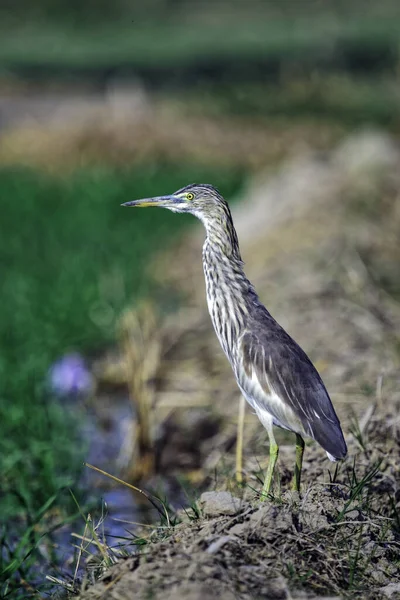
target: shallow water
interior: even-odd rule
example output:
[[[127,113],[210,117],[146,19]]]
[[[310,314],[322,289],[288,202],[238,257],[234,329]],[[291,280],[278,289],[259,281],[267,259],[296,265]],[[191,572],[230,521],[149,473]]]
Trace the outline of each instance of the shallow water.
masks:
[[[132,406],[127,396],[109,396],[96,397],[89,406],[79,406],[71,401],[70,410],[78,410],[82,418],[81,436],[89,446],[87,462],[113,475],[123,479],[122,470],[128,465],[131,455],[132,433],[134,418]],[[152,509],[138,501],[138,497],[128,488],[119,484],[85,466],[80,483],[87,492],[87,502],[96,506],[91,516],[99,539],[115,550],[116,557],[120,551],[134,550],[134,532],[137,527],[135,523],[150,521]],[[83,517],[57,530],[51,536],[51,544],[54,550],[53,568],[44,558],[42,567],[43,573],[68,581],[74,576],[79,551],[75,546],[81,546],[81,540],[73,534],[83,535],[85,531],[85,521]],[[85,549],[78,571],[78,578],[84,574],[85,560],[90,552],[96,553],[95,544],[84,544]],[[91,539],[91,534],[87,529],[85,536]]]

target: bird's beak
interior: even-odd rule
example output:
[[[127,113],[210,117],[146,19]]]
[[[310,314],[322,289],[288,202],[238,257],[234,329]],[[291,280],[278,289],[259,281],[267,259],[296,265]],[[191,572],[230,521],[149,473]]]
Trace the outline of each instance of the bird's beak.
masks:
[[[147,207],[154,206],[170,208],[177,204],[182,202],[182,199],[178,197],[173,195],[168,195],[170,196],[165,196],[149,198],[141,199],[127,202],[122,204],[121,206],[130,207]]]

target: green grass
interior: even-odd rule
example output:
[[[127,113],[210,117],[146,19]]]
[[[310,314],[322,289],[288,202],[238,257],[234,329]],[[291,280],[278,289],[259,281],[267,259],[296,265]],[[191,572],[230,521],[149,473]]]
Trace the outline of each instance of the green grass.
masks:
[[[39,522],[45,517],[49,502],[66,516],[73,510],[69,496],[61,490],[77,484],[86,448],[76,433],[78,416],[46,394],[45,381],[48,368],[58,357],[71,350],[87,353],[96,352],[115,339],[115,323],[123,308],[151,291],[154,287],[144,272],[150,256],[160,250],[194,219],[160,210],[130,210],[120,207],[121,203],[130,199],[169,192],[195,180],[211,181],[229,196],[239,189],[243,175],[184,166],[151,166],[125,170],[89,169],[78,172],[66,179],[47,176],[25,169],[0,171],[1,216],[0,223],[1,304],[0,319],[0,471],[2,475],[0,499],[0,520],[3,524],[2,538],[4,547],[12,540],[9,524],[20,523],[22,545],[7,550],[5,556],[9,556],[8,571],[3,557],[1,585],[9,584],[13,572],[17,571],[25,577],[24,558],[38,543]]]
[[[21,19],[11,22],[3,17],[0,40],[0,64],[6,67],[51,65],[74,68],[105,68],[122,66],[163,68],[181,66],[206,60],[215,61],[238,58],[249,59],[282,59],[316,63],[316,57],[326,62],[335,57],[339,60],[342,56],[344,47],[350,45],[362,47],[372,52],[386,52],[391,49],[396,50],[400,35],[396,20],[399,11],[394,4],[387,11],[376,14],[370,11],[339,15],[329,12],[304,9],[303,14],[291,15],[275,14],[269,10],[251,11],[246,15],[246,26],[243,28],[243,15],[227,10],[223,16],[209,11],[199,15],[200,21],[190,15],[173,19],[170,15],[161,21],[124,18],[96,21],[91,23],[69,22],[65,20],[51,21]]]
[[[316,73],[291,76],[289,72],[279,84],[257,83],[207,84],[201,86],[201,94],[198,88],[187,91],[187,103],[195,110],[216,116],[222,115],[264,117],[270,122],[280,120],[284,122],[291,121],[306,123],[319,121],[325,124],[340,124],[351,129],[371,123],[390,128],[397,128],[400,121],[399,98],[399,90],[392,77],[383,75],[364,77],[353,77],[343,74]]]

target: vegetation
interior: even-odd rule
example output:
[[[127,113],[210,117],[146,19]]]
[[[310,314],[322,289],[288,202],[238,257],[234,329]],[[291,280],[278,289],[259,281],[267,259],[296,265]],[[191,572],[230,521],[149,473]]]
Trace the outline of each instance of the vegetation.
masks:
[[[0,65],[4,68],[54,67],[53,76],[80,69],[85,73],[96,71],[101,74],[123,74],[130,70],[148,68],[147,75],[164,73],[163,80],[172,82],[170,67],[174,68],[173,86],[179,78],[179,72],[186,69],[186,75],[193,78],[193,69],[203,66],[213,80],[216,68],[224,80],[240,72],[242,77],[268,78],[280,72],[282,66],[306,67],[313,71],[316,67],[370,70],[385,67],[395,69],[398,59],[399,30],[397,26],[398,4],[393,0],[380,1],[379,7],[354,0],[348,4],[334,0],[322,3],[304,2],[298,5],[292,2],[254,1],[244,7],[237,3],[215,2],[207,5],[167,0],[152,0],[143,9],[139,3],[92,1],[86,3],[42,0],[34,4],[21,0],[16,3],[5,3],[0,10]]]
[[[25,529],[14,548],[16,526],[3,529],[2,539],[3,576],[7,586],[14,571],[25,577],[23,559],[39,542],[44,530],[37,525],[52,505],[72,510],[69,494],[59,492],[69,486],[76,486],[84,456],[84,442],[70,432],[78,429],[67,409],[49,397],[45,385],[47,370],[57,358],[70,350],[89,353],[113,339],[115,321],[124,306],[143,295],[152,284],[144,274],[149,255],[161,248],[188,222],[161,211],[137,211],[134,215],[119,206],[128,199],[176,189],[195,179],[216,181],[226,193],[231,194],[240,186],[241,175],[203,170],[188,165],[183,167],[152,166],[118,172],[106,169],[84,170],[66,178],[55,178],[22,169],[0,171],[0,185],[3,200],[0,227],[0,253],[2,265],[2,309],[0,317],[0,342],[2,349],[0,361],[2,432],[0,439],[0,470],[2,474],[2,493],[0,497],[1,522],[22,517],[21,527]]]
[[[157,23],[145,24],[125,20],[112,25],[108,23],[89,30],[74,26],[38,24],[24,24],[20,32],[26,41],[23,46],[17,43],[14,31],[2,31],[0,57],[3,65],[57,65],[63,67],[107,68],[125,66],[138,67],[142,66],[167,67],[171,65],[182,66],[189,63],[196,64],[203,60],[214,62],[238,56],[242,59],[286,60],[302,58],[302,62],[310,64],[310,55],[319,50],[331,64],[339,62],[339,49],[328,54],[328,46],[342,46],[349,62],[354,51],[353,44],[367,47],[370,53],[380,53],[383,60],[393,64],[392,51],[399,39],[398,29],[390,18],[376,19],[367,17],[340,22],[330,21],[327,28],[324,18],[317,18],[315,26],[310,30],[308,20],[299,19],[294,25],[290,19],[276,19],[269,22],[254,20],[248,29],[244,29],[239,22],[232,22],[227,26],[220,23],[202,28],[195,23],[184,24],[171,22],[166,25]]]
[[[351,130],[355,127],[371,123],[395,129],[399,127],[400,117],[397,87],[394,83],[392,77],[382,74],[371,77],[363,75],[354,76],[343,73],[331,73],[321,72],[292,74],[289,69],[289,73],[283,75],[278,86],[274,83],[247,83],[246,85],[228,82],[222,85],[210,82],[202,86],[200,95],[198,87],[188,92],[186,102],[203,113],[214,115],[246,116],[251,115],[255,118],[265,119],[267,123],[275,122],[306,123],[318,122],[332,125],[339,124]]]

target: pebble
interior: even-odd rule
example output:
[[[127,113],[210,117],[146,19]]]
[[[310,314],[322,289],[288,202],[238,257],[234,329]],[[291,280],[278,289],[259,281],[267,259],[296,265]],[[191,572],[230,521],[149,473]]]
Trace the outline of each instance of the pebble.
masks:
[[[236,515],[241,509],[241,503],[240,499],[232,495],[230,492],[224,491],[218,492],[213,491],[209,492],[204,492],[201,496],[199,501],[200,507],[205,517],[214,517],[224,515]]]
[[[400,598],[400,583],[391,583],[381,588],[380,587],[380,592],[385,596],[392,599],[393,600]]]

